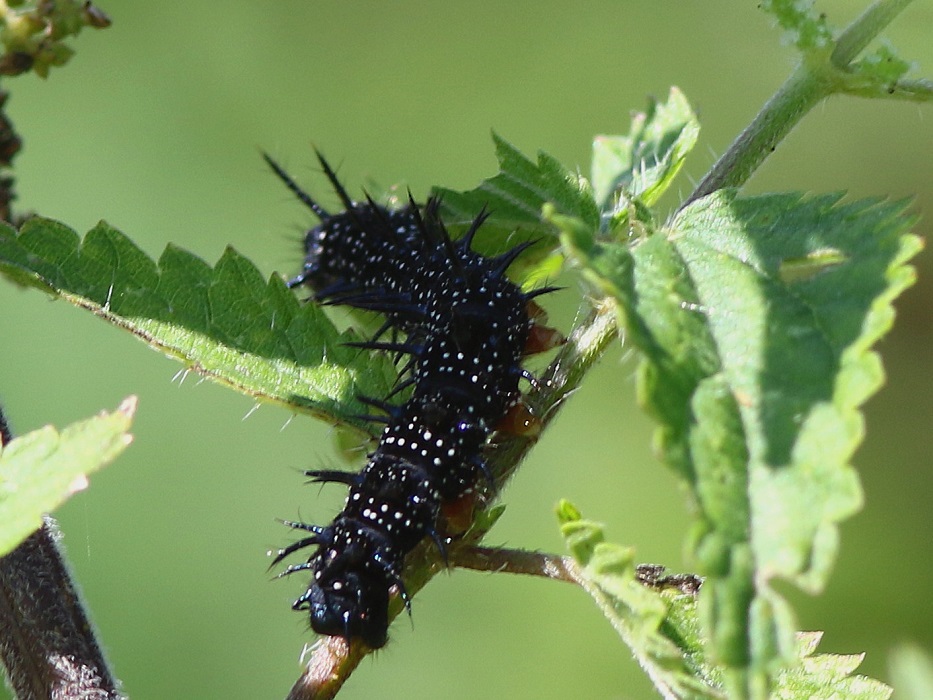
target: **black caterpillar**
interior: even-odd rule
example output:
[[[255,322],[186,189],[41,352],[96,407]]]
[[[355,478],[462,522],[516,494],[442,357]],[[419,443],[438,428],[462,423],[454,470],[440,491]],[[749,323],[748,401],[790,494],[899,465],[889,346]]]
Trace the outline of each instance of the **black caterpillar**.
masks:
[[[520,244],[498,257],[487,258],[471,250],[472,239],[487,215],[480,212],[463,238],[453,242],[439,216],[437,198],[391,210],[372,201],[353,202],[319,153],[320,163],[346,210],[330,215],[267,156],[266,160],[277,175],[321,221],[305,234],[305,268],[288,286],[310,286],[318,301],[384,313],[386,321],[371,341],[356,344],[364,348],[389,351],[408,358],[393,395],[411,386],[411,397],[399,407],[380,399],[360,398],[386,415],[367,417],[386,423],[377,447],[359,474],[324,469],[305,472],[316,482],[338,482],[350,487],[344,509],[328,527],[288,521],[287,526],[312,533],[278,552],[274,563],[305,547],[318,547],[306,562],[289,566],[281,575],[304,571],[314,572],[309,587],[293,604],[295,610],[309,610],[312,629],[321,634],[361,639],[374,649],[387,643],[389,591],[395,585],[407,608],[411,607],[401,576],[405,555],[428,535],[445,554],[442,508],[474,493],[481,480],[493,483],[482,453],[488,438],[520,400],[519,379],[535,380],[520,364],[523,355],[553,347],[558,336],[536,323],[540,309],[530,300],[553,289],[548,287],[525,293],[505,277],[506,270],[530,244]],[[392,340],[379,340],[391,330]]]

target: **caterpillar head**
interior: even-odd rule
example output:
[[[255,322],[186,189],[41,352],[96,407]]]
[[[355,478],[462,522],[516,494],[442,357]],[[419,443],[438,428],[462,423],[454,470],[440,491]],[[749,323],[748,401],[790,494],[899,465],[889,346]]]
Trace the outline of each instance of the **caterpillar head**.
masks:
[[[332,576],[323,575],[314,581],[310,588],[296,603],[296,608],[309,610],[310,623],[313,630],[319,634],[362,639],[370,648],[380,648],[387,643],[388,613],[388,589],[384,578],[369,576],[367,570],[342,571]]]

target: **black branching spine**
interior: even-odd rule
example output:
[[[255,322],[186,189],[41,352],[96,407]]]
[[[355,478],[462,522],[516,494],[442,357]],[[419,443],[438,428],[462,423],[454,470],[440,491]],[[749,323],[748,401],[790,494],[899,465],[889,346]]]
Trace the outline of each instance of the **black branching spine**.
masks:
[[[472,238],[487,216],[481,212],[466,235],[453,242],[438,215],[439,202],[432,198],[423,207],[410,200],[406,206],[392,211],[368,199],[357,203],[350,198],[325,160],[318,156],[345,209],[330,215],[267,156],[271,168],[321,221],[305,235],[305,268],[289,285],[310,287],[317,302],[350,306],[385,314],[386,322],[373,341],[358,345],[407,357],[401,383],[412,386],[411,396],[399,407],[375,398],[365,400],[386,415],[377,418],[386,424],[377,446],[359,475],[325,470],[307,472],[315,481],[340,483],[350,487],[345,506],[329,526],[289,522],[290,526],[310,534],[277,553],[276,562],[305,547],[317,547],[307,562],[289,566],[283,573],[310,572],[312,582],[293,607],[309,611],[312,629],[321,634],[361,639],[375,649],[387,643],[389,590],[396,585],[405,603],[409,603],[401,577],[405,555],[427,536],[444,552],[442,507],[471,494],[491,479],[482,454],[488,438],[520,399],[519,380],[529,376],[521,366],[522,356],[539,348],[528,347],[535,320],[529,301],[542,290],[525,294],[505,276],[506,270],[524,249],[524,244],[492,259],[471,250]],[[391,330],[391,340],[380,337]]]

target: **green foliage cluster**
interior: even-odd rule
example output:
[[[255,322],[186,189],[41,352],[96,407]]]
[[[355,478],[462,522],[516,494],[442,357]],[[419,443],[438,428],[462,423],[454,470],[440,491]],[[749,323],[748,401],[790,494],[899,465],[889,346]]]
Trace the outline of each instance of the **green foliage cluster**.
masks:
[[[628,134],[596,137],[589,179],[542,153],[532,161],[499,136],[493,137],[500,172],[466,193],[437,187],[451,231],[465,228],[484,207],[490,211],[483,242],[492,249],[524,240],[538,241],[518,274],[529,284],[553,275],[565,262],[578,270],[597,292],[600,311],[613,319],[594,338],[578,332],[578,356],[597,355],[617,329],[639,353],[639,400],[657,422],[656,443],[662,461],[683,481],[690,499],[689,566],[705,579],[700,594],[645,587],[637,578],[633,549],[605,543],[602,529],[565,503],[558,511],[564,535],[586,589],[666,698],[887,698],[891,690],[877,681],[852,675],[861,656],[814,655],[820,633],[799,633],[792,608],[774,584],[782,580],[810,593],[823,590],[838,550],[838,523],[861,508],[861,485],[849,460],[864,435],[860,407],[883,383],[882,365],[872,347],[893,324],[892,302],[915,278],[908,262],[921,248],[905,203],[792,193],[746,197],[736,188],[766,153],[726,154],[722,165],[732,173],[686,201],[668,221],[655,208],[697,141],[700,126],[685,97],[675,89],[634,117]],[[0,226],[0,271],[14,282],[55,295],[124,329],[192,370],[250,396],[365,430],[358,395],[386,396],[396,375],[390,357],[346,347],[360,336],[339,329],[319,306],[300,303],[277,274],[266,280],[252,263],[230,248],[214,266],[172,245],[154,262],[123,234],[102,222],[82,238],[62,223],[35,217],[19,228]],[[772,145],[807,106],[834,92],[930,99],[929,85],[902,81],[909,66],[886,46],[854,62],[869,37],[904,3],[880,1],[841,35],[806,2],[762,2],[803,56],[802,65],[769,112],[785,120],[759,142]],[[0,521],[12,523],[0,540],[8,552],[67,491],[74,478],[110,460],[124,446],[130,411],[125,409],[72,429],[23,438],[4,448],[0,462]],[[908,650],[899,657],[899,674],[912,688],[929,688],[929,662]],[[39,48],[34,68],[41,73],[65,54]],[[5,32],[32,25],[7,10]],[[37,35],[34,27],[7,46],[17,52]],[[577,378],[540,391],[568,392]],[[87,459],[88,441],[101,446],[96,459]],[[760,145],[754,132],[743,144]],[[26,478],[25,459],[36,465]]]
[[[792,0],[766,0],[760,4],[761,9],[772,14],[781,28],[785,31],[788,42],[793,44],[797,49],[804,52],[825,49],[831,46],[833,41],[833,31],[824,15],[815,14],[812,2],[799,2]]]
[[[606,542],[601,525],[584,519],[572,505],[563,502],[558,510],[568,547],[582,570],[583,586],[594,599],[607,619],[634,652],[636,659],[663,697],[670,699],[719,700],[727,697],[724,668],[710,652],[700,620],[697,596],[674,587],[651,588],[636,578],[635,549]],[[838,698],[873,700],[890,697],[890,688],[876,680],[852,674],[863,659],[862,655],[814,654],[822,636],[818,631],[796,634],[789,664],[777,673],[769,694],[776,700],[831,700]]]
[[[691,565],[707,579],[698,611],[714,660],[737,673],[722,676],[732,692],[755,695],[770,688],[778,671],[798,658],[794,618],[785,600],[771,587],[772,579],[784,578],[813,593],[823,589],[839,544],[836,523],[860,509],[862,492],[849,459],[863,436],[859,407],[883,382],[879,358],[868,349],[893,323],[892,299],[915,279],[906,262],[922,248],[919,239],[906,233],[913,220],[904,214],[905,203],[867,201],[842,204],[840,195],[813,197],[791,194],[744,198],[731,191],[719,191],[682,209],[667,225],[657,225],[640,193],[653,201],[663,192],[696,139],[698,125],[685,100],[674,90],[667,102],[637,116],[629,136],[595,140],[593,182],[602,184],[596,191],[574,173],[555,171],[548,157],[540,155],[538,167],[498,143],[502,173],[467,195],[505,189],[513,201],[528,189],[540,196],[547,185],[562,193],[543,206],[543,219],[559,230],[564,251],[616,306],[627,340],[640,350],[639,392],[646,407],[660,424],[656,441],[665,461],[689,486],[697,518],[690,535]],[[595,191],[605,202],[599,217],[572,215],[591,210]],[[612,190],[601,183],[621,183]]]
[[[724,688],[771,688],[801,655],[792,611],[770,582],[781,577],[814,592],[823,587],[839,541],[835,523],[859,509],[861,492],[849,459],[862,434],[858,407],[881,383],[880,361],[868,348],[892,324],[891,300],[914,279],[906,261],[920,249],[900,202],[841,202],[839,195],[812,197],[790,194],[743,198],[730,191],[717,192],[683,209],[666,225],[657,225],[648,206],[667,188],[697,137],[698,122],[681,94],[674,90],[666,103],[652,103],[625,137],[599,137],[595,146],[593,186],[544,154],[532,162],[499,137],[496,141],[501,173],[469,192],[444,198],[454,214],[493,199],[492,229],[506,231],[522,227],[561,249],[614,306],[627,338],[641,352],[640,395],[659,423],[657,442],[664,460],[689,485],[696,515],[691,535],[692,567],[707,579],[699,599],[672,612],[664,597],[633,584],[632,556],[599,567],[593,585],[614,590],[639,622],[628,643],[651,664],[669,671],[674,658],[685,664],[702,650],[703,660],[675,674],[670,697],[717,697]],[[276,275],[267,282],[249,262],[229,249],[214,267],[172,246],[155,263],[113,228],[101,223],[81,241],[73,231],[55,222],[34,217],[19,230],[0,228],[0,266],[14,279],[62,297],[131,332],[195,370],[248,393],[344,422],[357,409],[353,392],[385,393],[393,371],[384,357],[348,349],[329,318],[313,305],[301,306]],[[658,630],[677,619],[681,642],[687,626],[707,642],[691,641],[692,656],[680,654]],[[572,545],[585,569],[593,563]],[[696,689],[697,678],[709,689],[705,696]],[[805,675],[799,687],[819,683]],[[872,697],[885,697],[875,683]]]

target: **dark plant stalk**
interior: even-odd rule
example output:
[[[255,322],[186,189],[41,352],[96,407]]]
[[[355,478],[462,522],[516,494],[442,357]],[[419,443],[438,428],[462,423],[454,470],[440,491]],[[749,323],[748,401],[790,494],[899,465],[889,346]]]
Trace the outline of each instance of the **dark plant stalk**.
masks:
[[[9,96],[7,92],[0,90],[0,219],[9,222],[13,222],[13,215],[11,209],[11,202],[15,199],[14,184],[14,177],[6,172],[12,166],[12,160],[22,147],[22,141],[16,133],[12,123],[7,116],[4,110],[5,104]]]
[[[109,669],[64,560],[58,541],[60,537],[55,521],[47,515],[44,525],[25,540],[13,551],[0,559],[0,660],[6,669],[8,681],[18,700],[116,700],[123,697],[119,690],[119,684]],[[13,437],[0,410],[0,444],[7,444]]]

